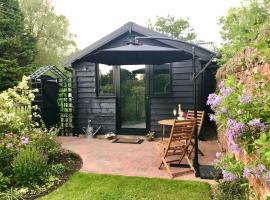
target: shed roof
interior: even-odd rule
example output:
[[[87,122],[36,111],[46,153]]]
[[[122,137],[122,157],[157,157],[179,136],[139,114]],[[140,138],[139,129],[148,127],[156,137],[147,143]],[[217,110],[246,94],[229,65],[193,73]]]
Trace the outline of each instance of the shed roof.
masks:
[[[144,36],[149,36],[166,37],[168,37],[160,33],[139,25],[133,22],[128,22],[121,27],[104,37],[87,47],[73,54],[66,59],[64,63],[65,66],[72,66],[73,63],[82,59],[86,56],[105,45],[122,35],[129,32],[135,32],[140,34]],[[196,48],[196,54],[200,59],[205,60],[209,60],[215,53],[203,47],[191,42],[188,42],[180,40],[168,41],[170,40],[155,39],[155,40],[175,48],[179,48],[184,50],[187,52],[192,53],[192,47],[195,46]]]

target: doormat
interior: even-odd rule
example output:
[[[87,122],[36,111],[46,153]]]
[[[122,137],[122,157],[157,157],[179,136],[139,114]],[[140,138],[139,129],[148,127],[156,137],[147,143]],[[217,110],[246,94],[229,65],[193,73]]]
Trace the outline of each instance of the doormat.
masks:
[[[144,140],[143,139],[139,139],[138,137],[138,139],[134,139],[122,138],[118,138],[116,139],[111,143],[119,143],[134,144],[141,144]]]

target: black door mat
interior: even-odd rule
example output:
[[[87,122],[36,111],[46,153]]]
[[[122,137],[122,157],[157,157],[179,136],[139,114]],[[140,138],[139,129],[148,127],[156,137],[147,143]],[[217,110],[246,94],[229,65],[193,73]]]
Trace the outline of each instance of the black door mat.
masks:
[[[222,174],[221,170],[217,170],[214,166],[208,165],[203,165],[199,166],[200,175],[201,179],[222,179]]]
[[[137,139],[123,138],[119,138],[115,139],[112,143],[118,143],[133,144],[140,144],[145,140],[141,139]]]

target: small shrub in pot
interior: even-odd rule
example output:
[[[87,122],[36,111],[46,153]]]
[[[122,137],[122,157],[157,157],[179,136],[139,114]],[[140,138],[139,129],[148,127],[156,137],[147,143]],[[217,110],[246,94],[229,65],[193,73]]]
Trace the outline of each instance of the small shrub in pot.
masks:
[[[153,132],[149,131],[146,135],[146,139],[149,141],[153,141],[154,139],[155,132]]]

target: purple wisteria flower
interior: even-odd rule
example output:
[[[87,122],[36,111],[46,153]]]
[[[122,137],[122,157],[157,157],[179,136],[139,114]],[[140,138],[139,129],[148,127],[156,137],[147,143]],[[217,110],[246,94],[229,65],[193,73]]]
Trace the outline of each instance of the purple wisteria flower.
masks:
[[[6,146],[6,148],[12,148],[13,146],[13,144],[12,143],[8,143]]]
[[[245,128],[245,127],[244,123],[238,122],[236,120],[232,119],[228,119],[227,124],[227,128],[228,126],[227,132],[229,137],[238,137],[244,132]]]
[[[266,171],[266,169],[265,165],[261,164],[260,164],[255,168],[253,168],[252,172],[253,172],[256,178],[261,178]]]
[[[223,178],[225,181],[233,181],[237,179],[237,176],[234,174],[230,172],[228,172],[224,170],[222,170]]]
[[[29,142],[29,138],[28,137],[24,137],[24,135],[21,139],[21,144],[28,144]]]
[[[225,88],[225,81],[223,79],[219,84],[219,86],[218,84],[219,89]]]
[[[227,128],[226,133],[228,138],[229,146],[232,151],[236,153],[240,153],[242,152],[241,148],[237,145],[236,141],[239,136],[245,131],[245,126],[244,124],[233,119],[228,119],[227,124]]]
[[[221,81],[219,85],[220,92],[222,96],[226,97],[227,96],[232,92],[233,92],[233,89],[231,88],[226,88],[225,86],[225,82],[223,81]]]
[[[245,167],[243,172],[243,176],[246,178],[248,178],[250,175],[252,171],[252,170],[247,167]]]
[[[265,165],[261,164],[259,164],[257,168],[258,168],[258,172],[261,174],[265,172],[266,170],[266,169]]]
[[[263,178],[264,178],[265,182],[269,185],[270,185],[270,168],[265,174]]]
[[[222,107],[221,109],[221,113],[224,113],[222,114],[227,113],[227,108],[226,107]]]
[[[222,96],[226,97],[227,96],[234,91],[233,90],[232,88],[223,88],[225,89],[221,89],[220,92],[222,95]]]
[[[261,174],[260,173],[257,169],[253,169],[253,174],[254,174],[256,178],[260,178]]]
[[[214,93],[210,94],[209,94],[207,102],[207,106],[208,105],[210,106],[212,110],[216,110],[215,109],[220,102],[222,101],[222,97]]]
[[[241,153],[239,154],[243,153],[243,151],[233,139],[232,139],[230,140],[229,141],[229,147],[231,150],[232,151],[235,153]]]
[[[260,119],[255,119],[251,120],[248,124],[249,125],[254,129],[257,130],[258,128],[261,132],[265,131],[266,127],[266,125],[262,122],[260,122]]]
[[[222,155],[222,153],[220,152],[216,152],[215,157],[216,155],[216,159],[220,159]]]
[[[214,158],[213,164],[216,165],[218,164],[222,156],[222,153],[220,152],[216,152],[215,156],[216,158],[215,160]]]
[[[211,122],[212,121],[215,122],[216,120],[216,116],[213,114],[209,114],[209,118]]]
[[[244,94],[244,96],[243,94],[240,98],[240,103],[244,104],[248,104],[251,100],[251,96],[249,95]]]

